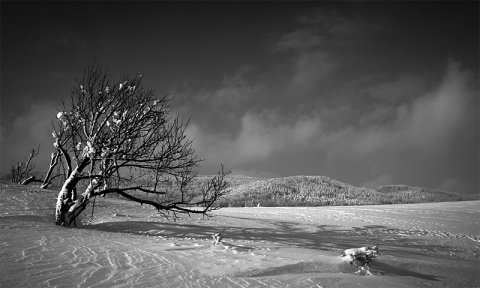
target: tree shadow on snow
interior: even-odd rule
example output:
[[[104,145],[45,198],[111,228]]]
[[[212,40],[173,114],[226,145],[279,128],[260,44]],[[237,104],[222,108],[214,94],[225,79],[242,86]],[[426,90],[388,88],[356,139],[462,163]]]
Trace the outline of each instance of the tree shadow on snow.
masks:
[[[375,275],[388,276],[408,276],[422,279],[432,281],[440,281],[440,279],[445,279],[445,277],[438,276],[426,274],[421,273],[410,270],[412,269],[407,269],[388,264],[380,261],[377,261],[372,264],[370,268],[370,272]]]
[[[333,225],[315,225],[315,231],[307,231],[295,222],[267,220],[255,220],[257,223],[262,223],[264,227],[222,226],[207,222],[200,224],[193,224],[177,222],[156,222],[134,221],[107,222],[83,226],[82,229],[153,236],[201,238],[209,238],[216,233],[221,233],[224,238],[236,240],[273,242],[290,246],[296,247],[339,252],[349,248],[367,246],[379,244],[381,253],[394,253],[400,255],[404,252],[427,256],[425,250],[446,250],[454,248],[443,245],[434,245],[429,242],[428,247],[416,238],[416,242],[408,238],[400,238],[390,234],[386,235],[381,233],[363,233],[376,228],[388,228],[384,226],[374,226],[354,227],[350,229],[346,229]]]
[[[212,240],[211,235],[221,233],[226,242],[232,240],[250,242],[278,244],[294,247],[328,251],[340,254],[344,249],[380,244],[381,255],[395,256],[403,259],[413,255],[415,259],[422,258],[444,258],[440,255],[436,255],[428,252],[437,249],[446,250],[450,247],[429,244],[428,249],[419,241],[414,242],[407,239],[400,239],[393,234],[383,234],[379,232],[390,228],[385,226],[373,225],[346,229],[333,225],[301,225],[297,222],[279,221],[264,219],[255,219],[255,224],[261,224],[262,227],[235,226],[231,225],[222,226],[217,223],[204,222],[200,224],[196,224],[176,222],[149,222],[137,221],[109,222],[84,226],[83,229],[87,229],[110,232],[136,234],[136,235],[202,239]],[[418,272],[421,265],[414,264],[414,266],[399,262],[397,266],[386,263],[379,258],[371,267],[372,273],[376,275],[385,275],[410,276],[426,280],[437,281],[441,277]],[[298,270],[299,271],[314,270],[315,266],[310,267],[304,263],[297,267],[287,267],[286,271]],[[284,273],[279,270],[271,271],[267,274]],[[305,226],[316,228],[311,231],[306,230]],[[231,219],[236,217],[227,216]]]

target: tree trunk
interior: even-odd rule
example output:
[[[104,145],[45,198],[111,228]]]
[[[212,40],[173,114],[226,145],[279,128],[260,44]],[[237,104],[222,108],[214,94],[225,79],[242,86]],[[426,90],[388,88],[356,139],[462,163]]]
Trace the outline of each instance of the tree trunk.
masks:
[[[33,182],[41,182],[39,183],[43,182],[39,180],[34,176],[31,176],[21,181],[19,184],[23,185],[27,185]]]
[[[88,203],[88,198],[84,197],[81,199],[75,200],[74,196],[76,196],[74,192],[76,188],[76,185],[80,179],[80,175],[83,169],[88,165],[90,161],[88,157],[85,157],[81,163],[75,168],[65,182],[60,191],[57,199],[55,216],[56,224],[62,226],[66,227],[70,225],[75,219],[85,208]],[[76,211],[80,206],[84,206],[83,209],[78,211],[78,213],[71,213]]]
[[[49,169],[40,188],[44,189],[47,188],[50,183],[50,178],[53,170],[56,165],[57,165],[60,152],[56,153],[53,153],[51,158],[51,162],[49,168]]]
[[[96,180],[93,180],[88,186],[84,193],[79,197],[79,199],[73,201],[73,204],[69,209],[65,216],[66,221],[64,222],[68,224],[65,226],[70,226],[75,220],[86,208],[89,203],[89,200],[93,197],[93,193],[95,188],[97,184]],[[76,189],[74,189],[72,195],[72,197],[76,197]]]

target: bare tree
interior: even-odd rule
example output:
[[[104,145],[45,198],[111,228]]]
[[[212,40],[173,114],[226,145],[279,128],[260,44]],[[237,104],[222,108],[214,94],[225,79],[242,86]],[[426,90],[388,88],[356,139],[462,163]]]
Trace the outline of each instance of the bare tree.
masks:
[[[92,197],[112,193],[116,193],[133,201],[154,206],[160,213],[196,213],[207,214],[216,208],[215,203],[223,194],[227,185],[223,169],[202,187],[193,184],[201,159],[196,156],[192,147],[192,141],[186,138],[187,122],[176,113],[171,113],[170,104],[172,97],[166,96],[157,99],[153,90],[142,85],[142,75],[133,77],[125,76],[113,81],[99,65],[92,65],[85,70],[83,77],[72,90],[70,103],[64,104],[63,110],[56,115],[59,121],[53,130],[54,144],[67,167],[67,178],[59,192],[56,207],[56,225],[69,226],[86,207]],[[77,200],[74,192],[77,187],[84,186]]]
[[[15,165],[10,168],[12,178],[12,182],[25,185],[31,183],[31,182],[36,180],[36,177],[32,175],[28,177],[28,176],[32,171],[35,167],[32,163],[32,159],[38,155],[40,146],[38,146],[37,150],[36,150],[32,148],[30,153],[28,157],[25,158],[25,162],[19,162]]]
[[[60,176],[58,173],[52,177],[53,168],[54,169],[58,163],[59,155],[61,155],[60,150],[56,153],[52,153],[52,156],[48,172],[45,176],[44,180],[37,179],[35,175],[28,176],[32,171],[35,167],[32,163],[33,158],[37,156],[40,151],[38,146],[37,150],[32,149],[27,159],[25,157],[25,163],[19,162],[14,166],[10,167],[12,178],[12,182],[20,184],[25,185],[36,182],[37,183],[41,183],[40,188],[48,188],[48,187],[54,179]]]

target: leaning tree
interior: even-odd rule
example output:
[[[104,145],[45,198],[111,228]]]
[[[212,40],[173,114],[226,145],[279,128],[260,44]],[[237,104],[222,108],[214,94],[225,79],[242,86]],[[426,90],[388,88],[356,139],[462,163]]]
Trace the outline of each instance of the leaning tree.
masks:
[[[200,185],[195,180],[201,159],[196,156],[192,147],[192,141],[186,138],[187,121],[171,111],[170,104],[172,99],[169,95],[158,98],[153,90],[142,85],[142,75],[133,77],[125,76],[113,81],[103,68],[97,65],[93,65],[86,68],[82,77],[72,90],[70,100],[57,115],[58,121],[53,130],[54,145],[67,168],[67,177],[58,195],[56,207],[56,225],[69,226],[87,206],[93,197],[112,193],[116,193],[130,200],[143,204],[151,205],[161,213],[196,213],[207,214],[216,208],[215,203],[224,193],[227,184],[223,167],[217,175]],[[77,187],[80,191],[77,197]]]

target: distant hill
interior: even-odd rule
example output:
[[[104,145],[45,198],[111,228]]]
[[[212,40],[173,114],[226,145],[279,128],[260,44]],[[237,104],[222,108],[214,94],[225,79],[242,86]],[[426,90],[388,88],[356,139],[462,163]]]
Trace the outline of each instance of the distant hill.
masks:
[[[230,184],[227,196],[220,200],[219,204],[224,207],[265,206],[301,206],[354,205],[397,204],[474,200],[479,199],[478,195],[464,195],[451,192],[439,191],[423,188],[404,185],[388,185],[373,189],[364,188],[341,182],[325,176],[294,176],[279,178],[259,178],[237,175],[227,177]]]

